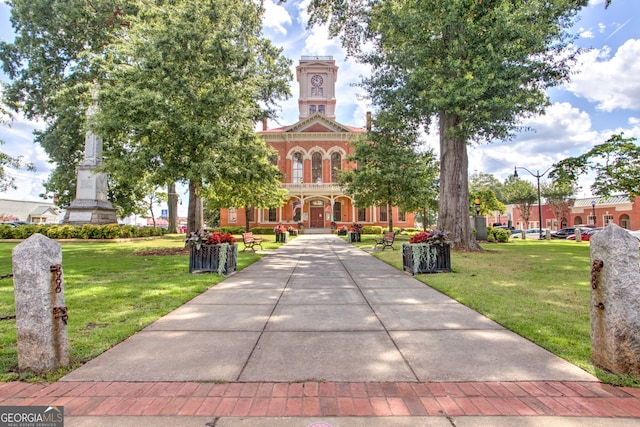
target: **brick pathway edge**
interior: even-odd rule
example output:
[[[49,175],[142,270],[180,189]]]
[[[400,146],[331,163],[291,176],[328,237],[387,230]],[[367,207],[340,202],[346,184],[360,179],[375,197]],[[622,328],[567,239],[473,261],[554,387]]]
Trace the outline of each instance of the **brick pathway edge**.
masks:
[[[306,382],[292,383],[220,383],[176,382],[72,382],[60,381],[52,384],[35,384],[12,382],[0,384],[0,406],[18,406],[39,405],[64,406],[65,417],[99,416],[183,416],[206,417],[374,417],[435,416],[451,417],[472,416],[538,416],[640,418],[640,389],[616,387],[596,382],[523,382],[379,383]]]

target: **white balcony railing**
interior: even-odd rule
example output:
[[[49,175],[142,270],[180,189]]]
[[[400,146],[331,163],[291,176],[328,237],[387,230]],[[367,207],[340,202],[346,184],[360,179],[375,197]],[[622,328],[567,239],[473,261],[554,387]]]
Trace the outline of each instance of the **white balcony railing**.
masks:
[[[292,183],[284,183],[280,185],[291,193],[298,194],[309,194],[323,192],[335,192],[333,193],[341,192],[341,188],[338,184],[334,183],[304,183],[300,184]]]

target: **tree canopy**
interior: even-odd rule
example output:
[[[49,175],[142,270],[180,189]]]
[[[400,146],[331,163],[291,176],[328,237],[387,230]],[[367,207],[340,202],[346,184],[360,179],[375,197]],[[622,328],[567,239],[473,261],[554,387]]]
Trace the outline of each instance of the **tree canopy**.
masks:
[[[273,183],[274,170],[255,164],[256,156],[244,156],[244,151],[267,153],[263,141],[248,137],[255,122],[265,116],[275,116],[275,102],[289,95],[290,61],[261,34],[263,9],[262,3],[249,0],[214,0],[206,2],[153,0],[113,1],[109,0],[53,2],[42,0],[10,0],[13,24],[18,34],[15,43],[0,45],[0,57],[13,80],[8,92],[13,107],[33,116],[47,118],[49,125],[37,138],[57,166],[46,187],[56,192],[63,206],[73,198],[75,187],[75,167],[82,157],[87,108],[95,102],[98,111],[91,126],[93,131],[104,138],[104,171],[109,173],[109,196],[126,213],[134,208],[133,200],[141,200],[141,189],[136,185],[143,171],[147,181],[159,187],[177,181],[190,184],[190,221],[194,215],[195,199],[207,189],[238,175],[225,176],[223,172],[232,170],[226,163],[244,159],[233,167],[264,172],[264,182]]]
[[[572,185],[576,183],[581,175],[591,172],[595,172],[596,177],[591,189],[596,194],[602,196],[608,196],[612,194],[621,193],[633,197],[640,195],[640,148],[633,137],[625,138],[623,133],[612,135],[605,143],[597,145],[590,150],[580,156],[567,158],[555,164],[549,176],[566,185]]]
[[[384,0],[362,1],[340,0],[317,0],[311,3],[311,24],[329,22],[331,35],[339,35],[350,53],[372,66],[372,75],[362,82],[381,111],[397,112],[398,119],[428,126],[434,118],[438,120],[440,132],[440,202],[438,226],[448,232],[457,247],[478,248],[473,240],[468,219],[468,161],[466,147],[467,143],[509,138],[522,118],[541,113],[548,102],[545,89],[568,79],[573,53],[566,48],[570,40],[566,31],[579,9],[587,4],[587,0],[537,0],[522,2],[507,0],[480,1],[474,0]]]
[[[378,205],[386,207],[389,227],[389,231],[393,231],[393,218],[390,211],[393,206],[409,209],[423,208],[429,204],[428,198],[437,198],[433,188],[437,173],[437,163],[432,152],[420,154],[415,151],[418,141],[417,128],[404,127],[402,123],[390,119],[384,112],[372,121],[372,129],[354,142],[354,152],[347,158],[358,166],[354,169],[342,172],[339,181],[344,187],[345,193],[353,197],[357,205],[362,206]]]
[[[572,183],[565,183],[553,180],[542,184],[541,189],[541,196],[545,198],[547,204],[551,209],[558,224],[561,224],[563,219],[568,219],[571,213],[571,208],[573,205],[573,196],[577,190],[577,187]],[[541,229],[544,225],[540,225]]]
[[[503,194],[506,203],[516,205],[519,211],[524,224],[525,229],[527,228],[531,217],[531,208],[538,203],[536,187],[529,182],[517,177],[509,177],[504,184]],[[516,222],[517,218],[511,219]]]

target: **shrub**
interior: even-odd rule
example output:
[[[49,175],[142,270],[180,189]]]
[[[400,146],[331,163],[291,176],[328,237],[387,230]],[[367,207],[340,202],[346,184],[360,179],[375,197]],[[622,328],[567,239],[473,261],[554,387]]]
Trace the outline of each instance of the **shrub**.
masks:
[[[509,230],[500,228],[487,227],[487,241],[491,243],[496,242],[501,243],[505,243],[509,241],[511,234]]]
[[[241,234],[245,232],[245,227],[237,226],[229,226],[227,227],[223,227],[219,230],[223,233],[237,234]]]
[[[135,237],[137,231],[135,226],[129,225],[125,225],[121,227],[122,231],[121,236],[123,238],[128,238]]]
[[[0,239],[10,239],[14,238],[14,232],[13,234],[14,227],[10,225],[6,224],[0,224]]]
[[[0,224],[0,239],[25,239],[36,233],[42,234],[52,239],[110,239],[136,237],[163,236],[168,231],[162,228],[147,227],[139,228],[129,225],[110,224],[104,225],[97,225],[87,224],[80,226],[66,224],[59,225],[32,224],[15,227],[4,224]]]
[[[509,230],[505,229],[495,229],[495,232],[496,240],[501,243],[505,243],[508,242],[511,234]]]
[[[364,226],[362,230],[362,234],[370,234],[379,235],[383,233],[383,228],[380,226]]]
[[[269,234],[274,234],[274,231],[272,227],[254,227],[250,230],[255,234],[260,234],[264,235]]]

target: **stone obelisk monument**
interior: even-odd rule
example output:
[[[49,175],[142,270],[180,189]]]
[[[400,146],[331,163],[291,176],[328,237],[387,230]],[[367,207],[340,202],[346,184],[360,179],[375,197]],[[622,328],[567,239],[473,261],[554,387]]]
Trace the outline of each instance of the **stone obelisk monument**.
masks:
[[[77,225],[92,224],[106,224],[117,223],[116,210],[107,197],[107,177],[105,173],[94,170],[102,164],[102,139],[88,130],[85,137],[85,145],[84,158],[77,170],[77,178],[76,197],[67,209],[63,222],[67,224]],[[89,108],[87,112],[88,121],[93,115],[93,109]]]

